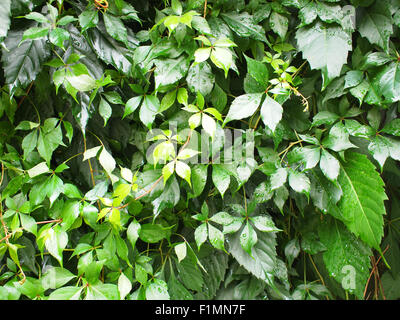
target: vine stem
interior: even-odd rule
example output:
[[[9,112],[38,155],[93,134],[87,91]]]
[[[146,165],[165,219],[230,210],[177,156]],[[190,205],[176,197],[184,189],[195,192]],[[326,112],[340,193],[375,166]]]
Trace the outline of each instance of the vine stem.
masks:
[[[28,88],[26,93],[22,98],[19,103],[18,102],[17,109],[23,104],[21,103],[23,103],[30,92],[30,90],[31,90],[34,83],[34,81],[32,81]]]
[[[11,237],[11,234],[9,234],[8,229],[4,221],[3,216],[2,200],[0,196],[0,219],[4,232],[5,236],[0,242],[4,240],[5,240],[8,245],[9,241],[8,239]],[[0,187],[2,183],[4,178],[4,164],[5,163],[1,162],[1,170]]]
[[[389,248],[389,245],[387,245],[387,246],[378,259],[374,265],[370,273],[369,277],[365,286],[364,293],[363,295],[364,299],[365,299],[368,286],[373,273],[374,273],[377,268],[377,266],[379,263],[382,257],[386,252]]]
[[[312,258],[311,254],[308,253],[309,258],[315,270],[319,277],[322,284],[326,287],[326,285],[321,274],[320,273]],[[329,300],[329,296],[327,295],[326,294],[326,299]]]

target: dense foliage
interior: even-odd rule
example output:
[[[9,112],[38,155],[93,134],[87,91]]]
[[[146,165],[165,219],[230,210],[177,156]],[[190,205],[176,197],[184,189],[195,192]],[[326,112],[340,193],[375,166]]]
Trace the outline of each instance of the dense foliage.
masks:
[[[1,87],[0,110],[0,299],[400,299],[400,139],[399,103],[400,99],[400,0],[163,0],[0,0]]]

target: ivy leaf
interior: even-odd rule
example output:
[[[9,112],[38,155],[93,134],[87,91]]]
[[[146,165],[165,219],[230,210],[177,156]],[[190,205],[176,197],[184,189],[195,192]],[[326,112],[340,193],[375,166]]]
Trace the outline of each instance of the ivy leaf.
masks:
[[[164,280],[158,279],[154,279],[146,288],[146,299],[149,300],[169,300],[170,298],[168,291],[168,287]]]
[[[128,295],[132,288],[132,284],[128,277],[123,273],[122,272],[120,276],[118,279],[118,290],[120,295],[120,299],[123,300],[124,300],[127,295]]]
[[[83,289],[82,287],[70,286],[66,286],[53,291],[49,296],[49,300],[79,300],[81,293]]]
[[[87,31],[89,36],[88,38],[94,50],[97,54],[101,60],[108,64],[110,64],[125,74],[128,74],[131,70],[132,66],[131,59],[131,55],[127,48],[123,46],[117,41],[108,35],[103,24],[97,23],[96,28],[92,28]]]
[[[229,49],[225,48],[215,47],[211,52],[210,58],[213,63],[219,68],[224,70],[225,78],[227,77],[229,69],[230,69],[233,64],[233,59],[232,54]]]
[[[233,31],[241,37],[245,38],[249,37],[253,39],[262,41],[268,44],[269,43],[265,36],[265,32],[262,27],[256,24],[254,20],[254,17],[250,15],[246,12],[239,13],[233,12],[223,13],[221,15],[223,19],[229,26]]]
[[[79,15],[78,20],[79,18],[79,23],[82,29],[82,32],[86,31],[87,29],[95,27],[98,24],[99,20],[98,11],[96,10],[85,10]]]
[[[216,164],[213,167],[212,176],[212,180],[215,186],[220,193],[222,197],[223,197],[230,184],[230,177],[229,173],[220,165]]]
[[[61,48],[64,48],[64,42],[68,40],[70,37],[70,35],[68,31],[64,29],[60,28],[56,28],[50,32],[49,37],[50,42],[57,46]]]
[[[257,242],[257,234],[253,228],[248,221],[247,221],[240,235],[240,243],[242,248],[251,256],[252,256],[252,249]]]
[[[9,28],[11,24],[11,18],[10,20],[11,10],[11,0],[5,0],[0,3],[0,21],[2,21],[0,28],[0,38],[2,38],[6,37]]]
[[[206,223],[202,223],[200,226],[195,229],[194,236],[198,249],[199,251],[200,249],[202,244],[207,240],[208,236],[207,224]]]
[[[288,180],[290,187],[295,191],[299,193],[304,193],[308,196],[310,189],[310,181],[308,177],[303,173],[297,171],[291,170],[290,169]]]
[[[257,233],[257,243],[251,248],[251,256],[245,251],[243,249],[240,243],[240,233],[236,233],[229,236],[229,246],[228,251],[240,265],[257,278],[268,283],[273,280],[274,270],[277,262],[276,245],[276,235],[273,233]]]
[[[283,186],[287,179],[288,173],[287,169],[283,168],[279,168],[271,175],[270,180],[270,187],[271,191],[279,188]]]
[[[118,18],[112,15],[113,14],[104,13],[103,15],[105,27],[109,35],[113,37],[115,39],[122,42],[127,42],[127,31],[122,21]]]
[[[2,60],[6,83],[10,88],[11,95],[14,93],[17,87],[24,87],[34,80],[41,70],[43,63],[46,61],[50,54],[50,50],[46,43],[45,39],[31,40],[27,40],[20,44],[22,37],[22,32],[10,31],[4,43],[8,50],[2,49]]]
[[[99,161],[101,165],[108,174],[110,175],[115,168],[116,167],[116,163],[114,159],[110,153],[103,147],[102,151],[100,153],[99,157]]]
[[[344,125],[342,123],[338,123],[333,126],[329,132],[329,135],[324,139],[322,143],[325,148],[328,148],[337,152],[346,150],[350,148],[356,148],[356,146],[349,141],[349,135],[346,130]]]
[[[136,248],[135,247],[136,242],[139,237],[139,235],[141,227],[140,223],[139,223],[134,219],[129,225],[127,231],[127,237],[129,241],[132,246],[132,248]]]
[[[388,52],[389,48],[389,41],[390,37],[393,32],[392,20],[391,15],[386,3],[381,4],[375,3],[371,8],[365,9],[361,9],[360,24],[358,30],[362,36],[368,39],[371,44],[376,44],[387,52]]]
[[[68,237],[67,233],[63,230],[61,228],[58,224],[53,228],[47,229],[47,232],[45,236],[45,241],[44,241],[46,248],[52,256],[57,259],[57,260],[60,264],[62,268],[63,265],[63,251],[65,248],[68,242]]]
[[[128,100],[125,106],[125,109],[124,114],[122,118],[124,119],[127,116],[134,112],[139,106],[143,99],[143,96],[137,96]]]
[[[176,161],[176,165],[175,169],[177,174],[182,178],[187,181],[190,186],[191,186],[191,170],[189,166],[184,162],[180,161]]]
[[[159,112],[160,107],[160,103],[157,97],[152,95],[146,95],[144,98],[143,102],[140,109],[139,116],[140,119],[146,127],[151,128],[152,124],[153,123],[157,113]]]
[[[276,101],[267,95],[261,107],[260,114],[261,114],[261,118],[264,123],[267,127],[271,129],[272,132],[274,132],[277,125],[281,120],[282,118],[283,109],[281,105]]]
[[[384,97],[389,101],[393,103],[400,100],[400,67],[399,62],[392,62],[384,67],[382,71],[377,75],[377,81],[379,81],[379,87]]]
[[[190,60],[184,55],[182,55],[175,59],[158,59],[154,61],[156,68],[154,74],[155,78],[155,82],[156,88],[169,85],[174,83],[183,78],[187,74],[189,67]]]
[[[301,27],[296,33],[296,37],[299,49],[302,51],[304,58],[308,60],[312,69],[318,69],[322,71],[323,81],[322,91],[324,90],[333,79],[339,76],[343,65],[347,62],[348,51],[352,50],[350,35],[341,28],[337,26],[327,26],[319,22],[309,27]]]
[[[264,86],[267,87],[269,78],[269,72],[267,66],[263,63],[257,60],[251,58],[245,55],[243,56],[245,57],[247,64],[247,71],[250,75],[252,77],[259,83]]]
[[[33,178],[44,173],[49,172],[49,169],[46,163],[47,162],[41,162],[32,168],[26,171],[28,172],[29,177]]]
[[[329,180],[334,181],[336,180],[339,174],[340,168],[340,164],[338,160],[327,151],[323,148],[321,152],[320,167],[323,173]]]
[[[106,126],[107,122],[110,117],[112,113],[112,109],[108,102],[105,99],[101,98],[99,106],[99,114],[100,114],[104,121],[104,126]]]
[[[382,216],[385,212],[384,201],[387,197],[383,188],[384,184],[374,166],[365,155],[350,152],[346,154],[346,162],[342,162],[338,181],[343,191],[343,195],[337,205],[342,212],[343,216],[346,221],[343,221],[350,231],[361,238],[364,242],[375,249],[380,250],[379,246],[383,235],[383,218]]]
[[[209,240],[212,246],[218,249],[225,251],[224,244],[224,234],[219,230],[208,223],[208,234]]]
[[[252,94],[245,94],[235,98],[232,102],[228,113],[224,121],[224,125],[230,121],[243,119],[249,117],[255,113],[260,104],[263,93],[254,93]]]
[[[364,289],[369,276],[371,250],[366,245],[347,230],[343,224],[335,219],[327,219],[319,228],[318,232],[322,243],[326,248],[323,254],[323,259],[330,276],[334,278],[341,284],[343,288],[351,293],[356,295],[359,299],[363,299],[364,295]]]
[[[189,69],[186,79],[190,91],[194,93],[199,92],[204,96],[210,94],[214,86],[215,78],[210,66],[207,62],[203,62],[198,64],[193,64]]]

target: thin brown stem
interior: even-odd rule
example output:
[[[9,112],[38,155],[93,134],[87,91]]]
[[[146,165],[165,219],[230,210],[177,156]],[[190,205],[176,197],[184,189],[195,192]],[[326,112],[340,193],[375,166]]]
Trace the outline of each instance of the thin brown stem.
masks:
[[[364,299],[365,299],[369,283],[373,273],[374,273],[382,257],[386,252],[389,248],[389,244],[382,253],[382,254],[374,264],[369,276],[369,277],[365,286],[364,293],[363,295]]]

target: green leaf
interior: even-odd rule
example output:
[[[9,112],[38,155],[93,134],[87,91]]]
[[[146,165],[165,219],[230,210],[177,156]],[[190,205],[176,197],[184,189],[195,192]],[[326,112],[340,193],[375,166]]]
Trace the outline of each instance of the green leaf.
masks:
[[[312,126],[317,127],[324,124],[329,125],[330,125],[336,122],[340,118],[339,115],[336,114],[329,111],[322,111],[320,112],[319,112],[314,116]]]
[[[319,22],[316,22],[313,26],[300,28],[296,33],[296,37],[299,49],[303,52],[303,58],[307,59],[312,69],[318,69],[322,71],[323,83],[322,89],[323,91],[333,79],[339,76],[343,65],[347,62],[348,51],[352,49],[351,42],[351,37],[341,28],[337,26],[326,26]]]
[[[156,68],[154,74],[155,78],[155,82],[156,88],[173,84],[183,78],[187,73],[189,66],[190,60],[184,55],[182,55],[176,59],[158,59],[154,61]]]
[[[275,232],[282,231],[276,227],[271,217],[265,215],[261,215],[259,216],[255,216],[250,218],[250,219],[254,224],[254,225],[259,231],[266,232]]]
[[[202,127],[207,134],[214,140],[216,129],[217,131],[216,121],[205,113],[203,113],[202,116]]]
[[[257,82],[266,87],[268,86],[269,74],[268,68],[265,64],[261,62],[251,58],[244,55],[245,58],[247,63],[247,70],[248,74],[257,81]]]
[[[280,36],[281,39],[284,39],[287,33],[289,24],[289,21],[287,17],[275,11],[273,11],[270,16],[270,26],[273,31]]]
[[[66,269],[58,267],[55,267],[51,268],[43,275],[41,279],[43,288],[46,289],[57,289],[63,286],[76,277],[76,276]]]
[[[299,193],[304,193],[308,196],[310,189],[310,181],[308,177],[303,173],[297,171],[291,170],[290,169],[289,174],[288,181],[291,188],[295,191]]]
[[[63,230],[62,230],[60,226],[57,225],[53,228],[51,228],[47,230],[44,241],[46,248],[53,257],[56,258],[59,263],[60,263],[61,267],[63,266],[63,251],[65,248],[68,242],[68,237],[67,233]]]
[[[390,12],[387,7],[386,3],[381,4],[376,2],[371,8],[365,9],[361,9],[360,24],[358,30],[362,36],[368,39],[371,44],[375,44],[379,46],[387,52],[388,52],[389,48],[389,41],[390,37],[393,32],[392,20]]]
[[[32,168],[28,170],[27,171],[28,175],[32,178],[42,174],[45,173],[49,172],[49,169],[46,163],[47,162],[41,162]]]
[[[169,300],[170,298],[168,291],[168,287],[164,280],[158,279],[154,279],[154,281],[149,284],[146,288],[146,299],[149,300]]]
[[[23,36],[21,41],[23,42],[24,41],[30,39],[32,40],[42,38],[47,36],[49,32],[49,28],[47,27],[32,27],[23,32]]]
[[[271,175],[270,180],[270,189],[273,190],[277,189],[283,186],[287,179],[288,173],[287,169],[283,168],[279,168]]]
[[[229,49],[217,47],[215,47],[212,51],[210,57],[211,61],[219,68],[224,70],[225,78],[227,77],[229,69],[230,69],[233,64],[233,59],[232,54]]]
[[[128,295],[132,288],[132,284],[128,277],[123,273],[122,272],[120,276],[118,279],[118,290],[120,295],[120,299],[123,300],[124,300],[127,295]]]
[[[139,232],[139,238],[143,241],[149,243],[156,243],[165,238],[166,236],[166,232],[164,228],[161,225],[157,224],[152,224],[148,223],[150,224],[142,224],[140,229]]]
[[[185,242],[184,242],[177,244],[174,248],[174,250],[177,256],[178,260],[178,262],[180,262],[186,257],[187,253],[187,247]]]
[[[108,174],[110,175],[115,168],[116,167],[116,163],[114,159],[110,153],[103,147],[103,148],[99,156],[99,161],[101,165]]]
[[[324,174],[329,180],[334,181],[336,180],[339,174],[340,168],[340,164],[338,160],[332,155],[327,151],[323,148],[321,152],[320,167],[321,169]]]
[[[49,297],[49,300],[79,300],[80,298],[81,293],[83,289],[82,287],[71,286],[67,286],[58,289],[52,292]]]
[[[359,299],[363,299],[364,295],[364,289],[369,276],[371,250],[366,245],[347,230],[343,224],[335,219],[327,219],[319,228],[319,235],[321,241],[327,249],[323,254],[323,259],[329,275],[339,282],[345,290],[352,294],[355,294]]]
[[[350,142],[349,137],[349,135],[346,130],[345,126],[342,123],[338,123],[333,126],[329,132],[329,135],[324,139],[322,143],[324,147],[332,150],[337,152],[346,150],[352,148],[356,148],[356,146]]]
[[[143,96],[137,96],[128,100],[125,106],[125,109],[123,117],[124,118],[134,112],[139,106],[143,99]]]
[[[161,101],[159,113],[160,111],[160,113],[170,108],[175,102],[177,94],[177,89],[173,90],[164,95],[163,99]]]
[[[209,240],[212,246],[218,249],[223,250],[225,251],[224,244],[224,236],[222,232],[210,224],[208,224],[208,234]]]
[[[127,31],[122,21],[118,18],[112,15],[113,14],[104,13],[103,15],[105,27],[107,31],[108,34],[115,39],[122,42],[127,42],[128,40]]]
[[[38,137],[38,133],[37,130],[35,130],[26,135],[22,141],[22,142],[21,146],[24,152],[24,155],[25,157],[36,148],[37,144]]]
[[[151,128],[151,126],[154,121],[156,115],[159,111],[160,107],[160,103],[157,97],[155,96],[150,95],[146,95],[144,98],[140,111],[139,115],[140,119],[146,127]]]
[[[11,0],[5,0],[1,2],[0,7],[0,21],[2,21],[0,28],[0,38],[5,38],[10,27],[11,23],[10,14],[11,16]]]
[[[382,71],[377,75],[377,81],[379,81],[379,86],[381,93],[387,100],[393,103],[400,100],[400,67],[399,62],[392,62],[384,67]]]
[[[240,243],[240,233],[236,233],[229,236],[229,246],[228,251],[240,265],[257,278],[268,283],[272,280],[275,273],[275,268],[277,259],[276,248],[276,237],[274,233],[257,233],[257,243],[251,248],[251,255],[244,251]]]
[[[191,170],[189,166],[184,162],[180,161],[176,161],[176,165],[175,170],[178,175],[189,183],[190,187],[191,185]]]
[[[50,50],[46,43],[45,39],[31,40],[26,40],[20,44],[22,37],[22,32],[10,31],[4,43],[8,50],[2,49],[2,60],[6,82],[6,84],[11,88],[11,95],[17,87],[24,87],[34,80],[41,70],[42,64],[46,61],[50,54]]]
[[[262,41],[268,44],[269,43],[265,36],[265,32],[262,27],[256,24],[254,20],[254,17],[250,15],[246,12],[239,13],[235,12],[225,13],[221,14],[223,19],[235,33],[244,38],[248,38],[249,37],[253,39]]]
[[[229,121],[242,119],[247,118],[254,114],[258,108],[260,104],[263,93],[254,93],[252,94],[245,94],[235,98],[232,102],[228,113],[224,121],[224,124],[228,123]]]
[[[127,231],[127,237],[132,246],[132,248],[136,248],[135,247],[136,242],[139,237],[139,233],[141,229],[141,225],[134,219],[129,225]]]
[[[194,236],[198,249],[199,251],[201,246],[207,239],[208,237],[207,223],[202,223],[200,226],[195,229]]]
[[[386,124],[382,130],[382,132],[396,136],[400,136],[400,119],[395,119]]]
[[[68,75],[66,76],[66,80],[70,83],[72,87],[79,91],[89,91],[96,88],[96,84],[94,79],[90,76],[86,74],[82,74],[77,76],[73,75]]]
[[[358,70],[347,71],[345,78],[345,85],[344,89],[354,87],[358,85],[362,82],[364,76],[362,71]]]
[[[228,172],[223,168],[223,166],[216,164],[213,165],[212,176],[212,180],[215,186],[220,193],[222,197],[223,197],[230,184],[230,176]]]
[[[108,35],[106,30],[102,24],[97,24],[95,28],[89,29],[87,32],[89,36],[88,39],[94,50],[101,60],[108,64],[110,64],[120,71],[127,75],[130,72],[132,67],[131,56],[131,52],[127,48],[117,41]]]
[[[198,64],[193,64],[189,69],[186,79],[189,88],[191,92],[195,93],[200,92],[204,96],[210,94],[214,87],[215,77],[210,66],[207,62],[203,62]]]
[[[111,117],[112,113],[112,109],[108,102],[105,99],[101,98],[99,106],[99,113],[102,118],[103,118],[104,122],[104,126],[106,126],[108,119]]]
[[[257,234],[253,228],[248,221],[247,221],[240,235],[240,243],[242,248],[251,256],[252,254],[252,249],[257,242]]]
[[[79,16],[79,23],[82,29],[82,32],[86,31],[87,29],[95,27],[98,23],[99,22],[98,11],[96,10],[84,10]]]
[[[70,37],[70,35],[68,31],[61,28],[55,28],[50,32],[49,37],[50,42],[57,46],[61,48],[64,48],[64,41],[67,41]]]
[[[387,197],[383,188],[384,184],[372,163],[368,160],[366,156],[359,154],[350,152],[346,154],[346,162],[342,162],[338,181],[343,191],[343,195],[337,205],[342,212],[345,221],[343,221],[350,231],[361,238],[368,245],[378,250],[383,234],[383,218],[382,216],[385,212],[384,201]]]
[[[262,121],[263,121],[266,126],[271,129],[272,132],[274,132],[277,125],[281,120],[282,118],[283,109],[282,107],[278,102],[266,95],[266,97],[263,103],[262,104],[260,112]]]
[[[207,47],[205,48],[199,48],[195,51],[194,56],[195,60],[195,64],[198,64],[204,62],[210,57],[211,51],[211,47]],[[207,40],[206,45],[211,45],[211,44],[208,39],[204,38]]]
[[[192,167],[191,171],[192,187],[192,194],[190,194],[190,197],[198,197],[203,191],[207,181],[207,172],[208,166],[206,165],[201,164],[197,164]]]

